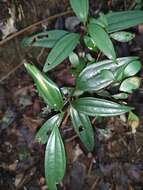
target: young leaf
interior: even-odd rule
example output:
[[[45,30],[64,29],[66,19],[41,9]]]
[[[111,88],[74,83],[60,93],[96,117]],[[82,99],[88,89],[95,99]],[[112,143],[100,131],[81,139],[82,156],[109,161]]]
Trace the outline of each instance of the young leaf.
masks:
[[[37,34],[33,35],[29,37],[25,37],[22,41],[21,44],[23,47],[32,46],[36,47],[51,48],[57,43],[57,41],[70,32],[63,30],[51,30],[49,31],[41,32]]]
[[[139,88],[140,84],[141,81],[139,77],[131,77],[129,78],[124,80],[121,85],[120,87],[120,91],[131,93],[132,93],[132,91],[138,88]]]
[[[105,29],[106,29],[108,25],[107,20],[105,14],[104,17],[104,21],[102,17],[99,17],[98,19],[91,17],[93,18],[90,18],[89,22],[90,20],[90,24],[96,24],[100,26]]]
[[[48,140],[45,153],[45,176],[47,184],[49,190],[56,190],[56,184],[60,182],[64,176],[66,167],[66,162],[64,146],[62,141],[60,133],[58,128],[57,125],[55,125]]]
[[[96,52],[97,51],[97,47],[94,41],[91,37],[87,36],[84,36],[84,42],[87,48],[91,50]]]
[[[74,101],[72,104],[75,109],[80,112],[86,115],[93,116],[106,116],[104,117],[120,115],[124,113],[128,112],[133,108],[123,105],[110,101],[104,99],[100,99],[91,97],[85,97]]]
[[[139,11],[135,10],[136,11],[128,11],[112,12],[107,14],[106,16],[108,24],[107,29],[108,33],[111,33],[123,30],[143,23],[143,11]]]
[[[56,115],[55,115],[46,121],[39,130],[36,135],[35,140],[42,144],[46,144],[48,140],[49,136],[48,133],[49,131],[50,133],[56,124],[58,128],[62,120],[63,116],[62,114],[58,114]]]
[[[76,15],[81,21],[82,22],[85,24],[87,20],[89,8],[89,1],[87,0],[70,0],[70,4],[72,8]]]
[[[82,113],[77,112],[72,106],[70,109],[71,122],[72,120],[73,126],[77,134],[83,143],[85,147],[86,147],[88,151],[92,151],[94,146],[94,135],[92,126],[88,116],[87,116]]]
[[[34,80],[34,81],[39,92],[39,93],[46,103],[52,108],[56,110],[61,110],[63,106],[63,99],[61,93],[59,89],[53,81],[51,80],[44,74],[33,65],[25,63],[24,65],[28,72]]]
[[[121,42],[128,42],[134,38],[135,36],[135,34],[129,32],[121,31],[120,32],[116,32],[111,34],[110,36],[115,40]]]
[[[88,82],[89,84],[91,80],[93,84],[94,82],[94,80],[101,71],[105,70],[109,70],[114,73],[114,77],[117,78],[117,68],[118,70],[121,66],[125,66],[124,67],[133,62],[137,61],[138,57],[122,57],[124,58],[119,58],[115,61],[117,61],[117,64],[116,64],[111,60],[106,60],[95,63],[89,65],[83,70],[82,71],[78,77],[76,81],[77,86],[78,88],[82,88],[83,90],[84,86],[83,88],[84,84],[86,86]],[[121,71],[125,71],[122,69],[121,70],[119,73],[121,73]],[[111,80],[111,77],[110,78]]]
[[[122,65],[116,69],[114,73],[114,77],[116,82],[120,82],[121,81],[127,77],[132,76],[139,72],[140,68],[141,70],[141,65],[140,61],[136,60],[132,60],[132,61],[126,64]]]
[[[110,39],[109,35],[106,32],[102,27],[96,24],[89,24],[88,27],[88,32],[92,38],[95,42],[97,46],[100,50],[101,51],[110,59],[115,60],[116,58],[116,56],[114,48],[111,40]]]
[[[103,26],[106,27],[108,26],[108,22],[106,17],[104,13],[100,12],[102,13],[99,13],[99,17],[98,20],[101,24],[102,23]]]
[[[136,74],[140,71],[141,67],[141,62],[137,60],[131,62],[125,67],[124,72],[124,76],[127,77],[132,76]]]
[[[74,50],[78,43],[80,38],[79,34],[74,33],[70,33],[66,35],[58,41],[49,54],[47,58],[46,62],[44,66],[43,71],[46,72],[52,69],[58,65],[68,57],[70,53]]]
[[[124,93],[120,93],[118,94],[112,95],[113,98],[118,100],[119,99],[127,99],[129,95],[130,94]]]
[[[132,133],[136,133],[136,130],[139,126],[140,122],[139,117],[131,111],[130,110],[128,117],[128,124],[131,128],[132,129]]]
[[[72,67],[77,67],[79,64],[79,58],[77,54],[73,52],[69,55],[69,60],[72,65]]]
[[[84,82],[81,80],[79,80],[79,83],[77,80],[77,87],[79,90],[88,91],[98,91],[110,85],[114,80],[114,76],[112,72],[108,70],[102,70],[101,72],[86,80],[84,80]]]

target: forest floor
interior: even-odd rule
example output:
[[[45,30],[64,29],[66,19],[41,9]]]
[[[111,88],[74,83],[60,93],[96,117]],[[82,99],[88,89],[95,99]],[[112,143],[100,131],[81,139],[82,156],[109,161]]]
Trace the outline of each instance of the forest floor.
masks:
[[[44,49],[30,47],[25,49],[21,48],[20,43],[24,36],[46,29],[68,29],[72,27],[69,19],[74,14],[68,13],[64,16],[58,16],[54,19],[34,25],[32,24],[56,14],[60,14],[69,10],[69,4],[67,0],[14,0],[4,0],[0,2],[0,97],[0,190],[46,190],[44,175],[44,154],[45,146],[35,142],[35,135],[42,123],[48,119],[50,115],[49,111],[43,102],[39,97],[36,91],[32,80],[26,72],[21,62],[25,57],[39,67],[43,66],[48,50]],[[67,122],[62,134],[66,148],[67,158],[67,170],[63,183],[59,185],[59,189],[66,190],[142,190],[143,188],[143,102],[143,84],[140,89],[134,92],[128,99],[129,104],[135,107],[135,111],[138,115],[140,119],[140,124],[135,134],[132,134],[131,130],[127,124],[124,117],[119,117],[104,119],[101,121],[94,121],[95,141],[95,147],[92,153],[87,152],[75,134],[70,123]],[[115,44],[119,57],[125,56],[136,55],[140,57],[143,64],[143,24],[132,29],[136,35],[135,39],[128,43],[121,44],[119,43]],[[110,10],[118,11],[126,9],[133,6],[134,1],[118,1],[90,0],[90,13],[102,11],[106,13]],[[73,79],[65,63],[50,73],[50,77],[61,87],[73,84]],[[31,26],[20,33],[18,32],[29,26]],[[139,76],[143,76],[142,70]]]

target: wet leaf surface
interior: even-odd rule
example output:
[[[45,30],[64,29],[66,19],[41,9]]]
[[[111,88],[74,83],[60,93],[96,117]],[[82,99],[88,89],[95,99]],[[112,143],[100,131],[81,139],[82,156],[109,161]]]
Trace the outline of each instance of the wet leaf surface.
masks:
[[[140,124],[136,131],[133,135],[131,129],[120,117],[112,118],[97,118],[92,120],[95,138],[95,147],[92,154],[88,154],[86,149],[78,138],[73,130],[70,121],[65,126],[61,128],[61,133],[66,147],[67,159],[67,171],[63,183],[58,186],[58,190],[110,190],[128,190],[142,190],[143,184],[143,131],[142,127],[143,123],[143,103],[142,105],[143,96],[142,89],[143,87],[141,83],[140,89],[127,97],[128,103],[136,107],[135,114],[139,114]],[[44,155],[45,145],[41,145],[35,142],[35,135],[45,121],[46,122],[51,116],[51,110],[44,105],[42,100],[38,96],[36,90],[30,77],[25,72],[22,67],[0,83],[0,190],[46,190],[44,175]],[[56,13],[66,10],[69,6],[69,2],[65,0],[48,1],[17,1],[16,7],[11,1],[0,1],[0,19],[5,21],[9,18],[8,9],[14,6],[16,11],[20,17],[17,19],[16,28],[19,30],[40,20]],[[0,49],[0,78],[5,76],[16,66],[20,63],[20,57],[17,51],[17,46],[13,40]],[[125,57],[135,55],[139,56],[143,62],[142,50],[143,46],[143,40],[140,26],[138,31],[138,27],[133,28],[133,32],[135,32],[136,36],[130,45],[128,44],[121,45],[121,43],[114,45],[116,46],[119,57]],[[71,86],[75,85],[75,79],[71,74],[69,70],[68,60],[63,64],[59,65],[53,72],[50,72],[50,76],[60,87],[67,86]],[[96,1],[90,0],[90,13],[93,14],[95,10],[103,10],[103,12],[108,12],[108,10],[121,10],[126,9],[121,1]],[[33,60],[40,69],[47,55],[47,50],[42,51],[36,48],[38,50],[30,49],[26,49],[28,57]],[[60,29],[65,29],[65,20],[71,17],[71,14],[66,17],[59,18],[52,22],[48,22],[36,29],[36,31],[43,31],[43,27],[49,29],[53,28]],[[139,65],[134,69],[127,68],[126,73],[128,77],[133,71],[138,72]],[[72,23],[67,27],[75,30],[76,21],[73,27]],[[31,35],[34,31],[28,31],[24,36]],[[80,53],[84,50],[77,46],[77,49]],[[18,38],[18,47],[20,47],[20,41],[22,37]],[[132,6],[131,2],[128,1],[128,6]],[[96,61],[96,51],[93,56]],[[143,76],[142,71],[138,75]],[[20,12],[19,9],[23,11],[24,15]],[[77,29],[81,29],[80,24]],[[99,60],[102,60],[102,55]]]

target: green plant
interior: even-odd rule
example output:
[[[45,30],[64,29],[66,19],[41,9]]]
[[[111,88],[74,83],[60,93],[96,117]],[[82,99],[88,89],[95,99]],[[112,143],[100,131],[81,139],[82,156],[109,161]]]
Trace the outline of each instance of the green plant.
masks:
[[[42,72],[36,68],[33,64],[29,64],[25,63],[25,67],[33,79],[40,95],[44,100],[56,114],[46,121],[37,133],[36,138],[40,143],[46,144],[45,159],[45,175],[47,184],[49,189],[53,190],[57,189],[56,184],[60,182],[65,174],[66,164],[66,159],[64,147],[60,133],[59,128],[62,123],[64,115],[67,111],[70,115],[71,121],[75,131],[88,151],[92,151],[94,147],[94,135],[90,117],[94,117],[101,116],[105,117],[121,115],[127,112],[131,112],[133,108],[126,105],[125,100],[133,90],[138,88],[140,84],[140,77],[135,76],[139,71],[141,67],[141,64],[138,57],[127,57],[117,58],[113,43],[112,43],[111,38],[120,42],[128,42],[134,38],[134,34],[124,31],[123,30],[141,23],[143,23],[143,12],[135,10],[136,11],[113,12],[106,14],[100,13],[97,18],[88,16],[89,4],[88,0],[70,0],[70,4],[76,15],[84,25],[84,34],[82,35],[62,30],[52,30],[39,33],[30,37],[25,37],[22,43],[25,46],[31,45],[29,46],[52,48],[47,58]],[[71,64],[71,71],[75,78],[75,87],[67,87],[67,93],[65,96],[58,87],[45,73],[53,69],[68,57]],[[80,42],[87,48],[93,52],[101,51],[108,59],[96,62],[91,56],[80,57],[75,53],[73,51]],[[113,93],[112,88],[118,89],[117,93]]]

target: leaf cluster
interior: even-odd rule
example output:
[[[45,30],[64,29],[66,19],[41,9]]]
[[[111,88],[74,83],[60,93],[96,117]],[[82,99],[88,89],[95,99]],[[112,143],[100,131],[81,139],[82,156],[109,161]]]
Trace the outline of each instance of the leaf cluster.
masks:
[[[23,39],[22,44],[24,47],[31,46],[37,47],[52,48],[46,59],[42,73],[37,67],[32,64],[25,63],[25,67],[33,79],[39,94],[50,108],[56,111],[56,115],[54,115],[43,124],[36,136],[36,140],[43,144],[47,144],[45,154],[45,174],[47,185],[50,190],[56,190],[56,184],[60,182],[64,175],[66,167],[66,159],[64,147],[60,133],[59,128],[61,125],[64,117],[64,113],[68,112],[70,116],[71,122],[75,131],[88,151],[92,151],[94,147],[94,133],[91,122],[91,117],[104,117],[117,116],[129,112],[131,113],[132,107],[126,105],[125,101],[133,90],[139,88],[140,82],[140,78],[135,75],[141,70],[141,64],[138,57],[123,57],[117,58],[116,52],[112,41],[124,42],[128,42],[133,39],[136,35],[124,30],[142,23],[143,23],[143,11],[134,10],[130,11],[111,12],[107,14],[100,13],[97,17],[89,17],[89,0],[70,0],[70,4],[76,15],[84,26],[84,35],[63,30],[53,30],[41,32],[39,33]],[[68,58],[71,65],[71,71],[75,78],[75,87],[66,87],[67,91],[66,96],[62,91],[48,76],[48,72],[55,68],[67,58]],[[106,57],[106,59],[98,62],[90,55],[90,57],[80,57],[78,53],[73,52],[80,43],[84,41],[84,46],[90,50],[93,53],[102,52]],[[115,93],[113,89],[116,89]]]

